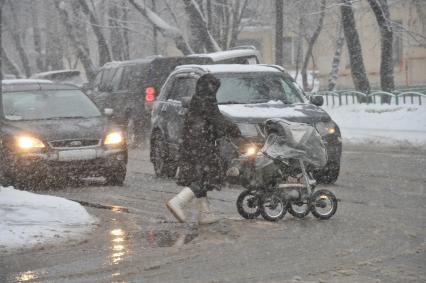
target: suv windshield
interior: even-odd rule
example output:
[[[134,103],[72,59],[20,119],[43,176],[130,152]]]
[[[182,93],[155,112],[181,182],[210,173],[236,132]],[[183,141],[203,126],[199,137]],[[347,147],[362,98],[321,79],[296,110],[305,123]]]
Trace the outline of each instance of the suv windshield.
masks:
[[[279,74],[270,72],[272,73],[249,73],[227,74],[218,74],[217,76],[221,82],[221,86],[218,91],[217,98],[219,104],[245,104],[264,103],[276,101],[282,102],[286,104],[301,103],[303,102],[302,95],[299,90],[295,87],[293,82]]]
[[[48,119],[71,118],[83,118],[98,117],[102,115],[94,104],[85,94],[78,90],[33,90],[35,91],[15,92],[7,92],[2,94],[2,101],[4,117],[8,120],[37,120]]]

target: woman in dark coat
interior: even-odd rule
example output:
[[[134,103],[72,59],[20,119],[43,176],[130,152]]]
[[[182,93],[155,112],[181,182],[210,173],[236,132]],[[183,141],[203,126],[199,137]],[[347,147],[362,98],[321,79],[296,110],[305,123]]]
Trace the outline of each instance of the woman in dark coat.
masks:
[[[184,222],[185,218],[182,207],[194,197],[199,198],[199,224],[205,224],[212,223],[218,220],[210,211],[207,199],[207,192],[216,188],[219,189],[222,183],[222,163],[219,156],[219,151],[217,146],[217,140],[225,136],[239,136],[240,132],[237,126],[222,115],[219,110],[216,98],[216,93],[220,86],[220,82],[217,78],[210,74],[206,74],[199,78],[197,82],[195,94],[192,99],[187,113],[185,117],[182,139],[183,138],[180,148],[179,173],[178,184],[186,187],[166,204],[169,209],[179,221]]]

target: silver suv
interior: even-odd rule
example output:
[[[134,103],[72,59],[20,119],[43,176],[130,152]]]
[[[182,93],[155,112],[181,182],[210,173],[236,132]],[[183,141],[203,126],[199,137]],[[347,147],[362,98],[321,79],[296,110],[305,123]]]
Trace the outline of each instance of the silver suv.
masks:
[[[340,130],[327,113],[319,107],[323,102],[322,97],[315,97],[309,100],[291,76],[283,69],[274,65],[186,65],[177,67],[170,75],[165,83],[157,100],[153,105],[152,118],[151,153],[151,159],[157,175],[172,177],[176,174],[178,155],[185,114],[191,98],[194,93],[197,80],[202,74],[211,73],[221,80],[221,84],[217,96],[220,112],[237,124],[245,137],[262,146],[265,136],[263,131],[264,123],[268,118],[284,118],[290,121],[307,123],[315,126],[322,136],[328,150],[328,163],[324,170],[315,172],[317,180],[324,183],[331,183],[336,181],[339,174],[341,153],[342,147]],[[232,155],[225,147],[222,151],[222,158],[226,166]],[[244,145],[240,145],[243,150]]]

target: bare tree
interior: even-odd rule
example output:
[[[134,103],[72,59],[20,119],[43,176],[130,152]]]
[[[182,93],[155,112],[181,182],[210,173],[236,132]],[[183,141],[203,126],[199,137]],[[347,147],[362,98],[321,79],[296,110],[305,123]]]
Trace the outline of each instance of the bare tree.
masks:
[[[34,44],[34,48],[37,54],[36,57],[36,65],[39,71],[43,71],[45,69],[42,51],[41,35],[40,31],[40,27],[38,15],[38,5],[37,1],[33,1],[31,2],[32,14],[31,12],[32,20],[33,38]]]
[[[200,43],[204,46],[207,51],[210,52],[220,51],[221,49],[215,40],[212,36],[208,28],[207,22],[199,5],[195,0],[183,0],[184,5],[185,3],[185,8],[190,19],[190,26],[192,32],[196,33],[196,37]]]
[[[3,78],[2,66],[3,56],[3,55],[2,38],[1,40],[2,36],[0,36],[0,44],[1,48],[0,59],[0,80],[4,79]],[[3,19],[2,16],[2,9],[4,4],[4,0],[0,0],[0,30],[2,30],[1,25],[2,25],[1,21],[2,23],[1,19]],[[1,89],[0,92],[1,94]]]
[[[89,50],[78,40],[73,31],[73,27],[71,22],[70,17],[65,7],[65,3],[63,2],[54,1],[55,8],[56,8],[59,14],[63,24],[65,28],[65,34],[70,41],[74,49],[76,50],[77,56],[81,62],[86,73],[86,77],[87,77],[89,81],[93,79],[95,75],[96,69],[94,64],[90,57]]]
[[[276,20],[275,27],[275,64],[282,66],[283,64],[283,0],[275,0],[275,5],[276,15],[275,22]]]
[[[380,29],[381,39],[381,58],[380,73],[381,89],[384,91],[390,92],[394,90],[395,86],[394,81],[393,56],[393,32],[392,25],[390,21],[390,14],[388,5],[387,0],[368,0],[370,6],[373,11]],[[391,97],[389,96],[381,96],[381,103],[391,103]]]
[[[103,65],[106,63],[111,61],[111,56],[109,51],[109,47],[100,27],[101,26],[94,12],[89,7],[85,0],[78,0],[83,12],[89,19],[94,33],[97,39],[99,56],[99,65]]]
[[[15,45],[17,51],[21,60],[23,69],[26,77],[30,77],[32,72],[31,69],[30,64],[27,53],[26,52],[22,43],[21,38],[19,31],[18,25],[19,23],[15,6],[18,2],[13,2],[9,0],[10,1],[5,1],[8,5],[10,12],[11,19],[12,23],[8,22],[7,20],[3,21],[8,27],[9,32],[11,35]]]
[[[335,52],[333,58],[332,63],[332,67],[329,75],[328,84],[328,90],[332,92],[335,88],[337,83],[339,68],[343,46],[344,46],[345,38],[344,36],[341,21],[339,24],[337,35]]]
[[[175,43],[177,48],[185,55],[193,53],[193,51],[184,38],[182,31],[178,28],[170,25],[159,16],[150,9],[143,3],[137,3],[136,0],[128,0],[131,5],[152,24],[157,27],[158,30],[164,37],[173,39]]]
[[[341,7],[340,5],[342,20],[343,28],[348,50],[351,68],[351,71],[355,89],[364,93],[370,93],[370,84],[368,78],[366,74],[365,67],[363,61],[362,51],[358,33],[356,29],[354,14],[351,0],[341,0]],[[361,102],[366,102],[366,98],[359,96],[358,99]]]
[[[8,55],[2,45],[1,50],[1,56],[2,64],[4,60],[4,66],[7,70],[18,78],[21,76],[18,67],[14,64],[12,60],[9,59]],[[0,69],[2,66],[3,65],[0,65]]]
[[[310,38],[308,42],[308,47],[305,55],[305,59],[301,70],[303,86],[304,90],[309,90],[307,78],[307,69],[311,56],[315,42],[317,41],[318,36],[319,36],[322,29],[325,15],[326,4],[326,0],[322,0],[321,3],[321,7],[320,18],[317,26],[314,32]]]

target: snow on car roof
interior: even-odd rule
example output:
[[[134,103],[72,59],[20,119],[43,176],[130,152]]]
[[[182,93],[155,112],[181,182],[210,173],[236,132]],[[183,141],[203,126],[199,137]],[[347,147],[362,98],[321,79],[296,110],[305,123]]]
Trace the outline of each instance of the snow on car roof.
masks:
[[[278,66],[272,65],[268,65],[246,64],[216,64],[214,65],[183,65],[176,67],[176,70],[187,69],[195,68],[203,70],[204,72],[217,73],[233,73],[254,72],[275,72],[280,73],[283,69]]]
[[[259,57],[259,53],[257,50],[249,49],[240,49],[236,50],[232,50],[220,51],[211,53],[203,54],[193,54],[186,56],[189,57],[206,57],[210,58],[214,61],[218,61],[223,60],[230,59],[238,57],[248,56],[252,55],[253,56]]]
[[[22,84],[39,84],[43,83],[52,84],[53,82],[49,80],[35,79],[12,79],[10,80],[3,80],[1,81],[2,85]]]
[[[65,70],[61,70],[49,71],[45,72],[37,73],[31,76],[31,78],[40,78],[48,76],[50,76],[58,74],[65,74],[80,75],[80,71],[75,69],[63,69]]]

